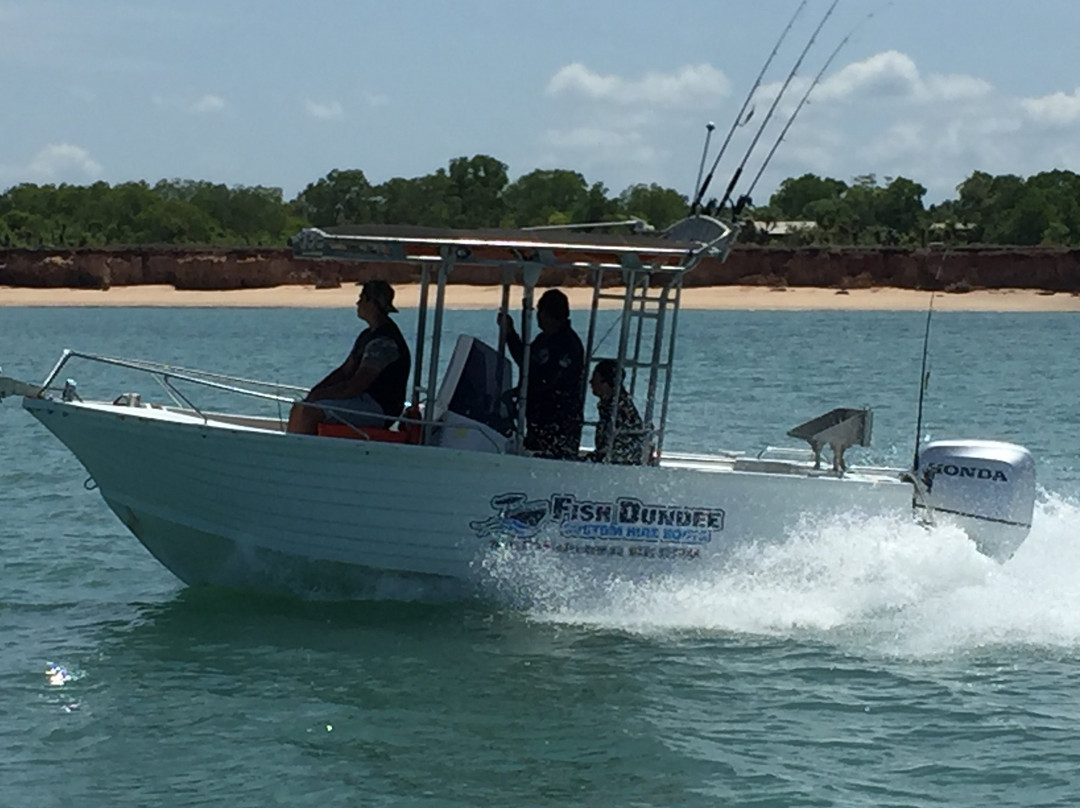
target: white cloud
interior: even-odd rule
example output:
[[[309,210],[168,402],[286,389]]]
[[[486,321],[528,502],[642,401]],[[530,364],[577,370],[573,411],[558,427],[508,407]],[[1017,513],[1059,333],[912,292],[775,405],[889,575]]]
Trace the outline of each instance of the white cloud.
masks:
[[[1080,121],[1080,87],[1071,94],[1060,92],[1038,98],[1022,99],[1021,104],[1032,120],[1038,123],[1053,125],[1067,125]]]
[[[1027,175],[1056,167],[1048,151],[1037,145],[1041,135],[1029,124],[1025,125],[1019,100],[993,93],[987,98],[963,104],[956,104],[943,99],[886,106],[857,121],[844,117],[821,116],[820,126],[838,133],[841,143],[819,172],[845,180],[859,173],[875,173],[878,177],[903,176],[927,186],[927,203],[955,197],[957,185],[978,169],[992,174],[1013,173]]]
[[[993,93],[993,86],[984,80],[975,77],[963,75],[929,75],[924,84],[925,95],[932,99],[946,101],[957,101],[981,99]]]
[[[929,75],[924,80],[913,60],[905,54],[890,49],[846,66],[820,83],[811,97],[817,101],[847,101],[872,97],[879,100],[904,99],[923,101],[959,101],[984,97],[992,92],[992,86],[982,79],[964,75]]]
[[[543,162],[555,167],[577,166],[585,172],[602,170],[612,184],[647,181],[661,176],[672,157],[670,123],[673,109],[715,108],[730,92],[730,83],[722,72],[708,64],[688,65],[669,73],[651,72],[637,78],[598,74],[579,62],[563,66],[550,78],[545,91],[548,97],[564,100],[552,114],[560,118],[541,136],[544,149]]]
[[[219,96],[212,94],[205,94],[194,102],[189,107],[190,111],[198,114],[215,113],[223,110],[227,103]]]
[[[863,153],[871,164],[886,165],[924,150],[932,140],[920,122],[909,120],[902,120],[893,123],[882,133],[877,136],[863,149]]]
[[[76,175],[82,178],[91,178],[100,175],[102,170],[101,165],[91,158],[88,151],[81,147],[66,143],[47,145],[36,154],[27,168],[31,175],[36,175],[46,179],[54,179],[72,175]]]
[[[644,104],[667,107],[683,107],[706,103],[725,97],[730,92],[730,82],[722,72],[708,64],[685,66],[673,74],[649,73],[639,80],[630,80],[614,75],[603,75],[593,72],[581,63],[572,63],[560,69],[548,82],[546,93],[551,96],[576,95],[620,105]]]
[[[389,100],[387,96],[382,94],[368,92],[364,92],[364,99],[369,106],[374,107],[381,107],[389,105]]]
[[[47,144],[33,156],[28,164],[21,166],[0,166],[0,178],[6,183],[33,182],[39,183],[68,182],[78,183],[97,178],[102,174],[102,166],[92,158],[86,149],[69,143]]]
[[[906,54],[891,49],[837,68],[818,84],[754,189],[755,202],[765,202],[781,179],[809,172],[848,181],[858,175],[872,173],[879,178],[905,176],[928,187],[927,204],[956,196],[956,186],[975,171],[1026,176],[1056,168],[1080,171],[1080,87],[1024,99],[1003,92],[978,75],[925,72]],[[664,76],[654,73],[640,79],[595,73],[577,62],[561,69],[548,81],[546,95],[569,103],[549,106],[549,127],[537,144],[551,166],[575,165],[586,171],[602,169],[609,183],[655,181],[682,189],[702,145],[692,110],[699,107],[719,115],[718,133],[725,132],[734,113],[723,78],[723,104],[717,103],[718,95],[673,114],[673,104],[689,104],[695,93],[720,92],[721,82],[711,83],[704,77],[724,77],[717,69],[686,68]],[[812,79],[813,72],[795,77],[748,162],[740,186],[748,186]],[[737,129],[717,175],[729,178],[754,136],[781,84],[777,82],[761,86],[754,102],[756,112],[748,126]]]
[[[908,55],[895,51],[886,51],[842,67],[820,83],[778,150],[756,195],[769,192],[778,179],[810,172],[847,181],[859,174],[908,177],[928,187],[927,203],[955,197],[955,187],[977,169],[994,174],[1013,173],[1026,176],[1054,168],[1079,169],[1076,150],[1062,147],[1068,139],[1063,127],[1080,136],[1080,90],[1071,95],[1060,93],[1036,99],[1023,99],[1005,94],[984,79],[973,75],[923,73]],[[778,129],[796,103],[789,99],[782,104],[770,128]],[[810,78],[800,77],[788,91],[795,98],[801,97]],[[763,140],[771,144],[774,137],[767,132]],[[777,85],[764,91],[776,95]]]
[[[305,103],[305,108],[308,115],[315,118],[325,120],[334,119],[342,117],[344,111],[341,104],[337,101],[333,100],[326,102],[317,102],[309,99]]]
[[[222,97],[211,93],[207,93],[193,100],[189,97],[184,99],[156,94],[151,96],[151,102],[156,106],[163,109],[175,109],[192,114],[216,114],[226,109],[227,103]]]
[[[848,65],[823,81],[815,91],[813,96],[816,101],[831,100],[842,101],[864,95],[900,97],[913,95],[920,81],[917,68],[912,60],[904,54],[893,51],[888,51]]]
[[[650,143],[645,134],[624,129],[616,130],[593,126],[582,126],[564,130],[547,130],[544,134],[544,141],[558,153],[574,152],[577,158],[596,164],[617,165],[633,165],[639,169],[662,162],[666,157],[666,151]]]

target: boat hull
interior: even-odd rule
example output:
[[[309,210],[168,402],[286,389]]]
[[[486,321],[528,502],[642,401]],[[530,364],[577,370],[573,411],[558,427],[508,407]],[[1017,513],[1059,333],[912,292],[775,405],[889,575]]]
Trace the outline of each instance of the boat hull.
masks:
[[[157,409],[26,399],[25,406],[74,453],[92,477],[109,507],[163,565],[188,584],[210,584],[334,597],[443,598],[499,590],[506,559],[553,558],[566,568],[586,570],[590,576],[652,577],[701,568],[728,559],[732,550],[748,543],[783,540],[812,520],[856,513],[911,515],[911,487],[887,476],[736,472],[732,463],[689,462],[677,467],[620,467],[429,447],[314,437],[221,424]]]
[[[106,504],[161,564],[187,585],[214,585],[247,590],[295,595],[313,599],[413,600],[436,601],[456,600],[477,594],[477,587],[468,581],[442,575],[420,574],[378,569],[364,564],[308,557],[299,553],[271,549],[244,536],[211,532],[182,523],[168,520],[105,496]]]

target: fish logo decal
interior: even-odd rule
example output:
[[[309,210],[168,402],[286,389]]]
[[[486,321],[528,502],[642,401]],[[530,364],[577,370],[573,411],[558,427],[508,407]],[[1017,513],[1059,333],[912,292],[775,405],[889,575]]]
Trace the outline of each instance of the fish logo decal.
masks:
[[[490,500],[491,507],[496,510],[496,515],[484,519],[470,522],[470,526],[481,539],[491,536],[522,539],[535,537],[542,528],[550,512],[550,504],[548,500],[528,500],[527,495],[523,493],[498,494]]]

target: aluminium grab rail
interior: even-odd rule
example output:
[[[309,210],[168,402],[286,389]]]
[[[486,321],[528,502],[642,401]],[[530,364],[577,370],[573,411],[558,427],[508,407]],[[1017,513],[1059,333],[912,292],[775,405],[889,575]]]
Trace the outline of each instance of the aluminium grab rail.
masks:
[[[307,404],[296,397],[255,390],[249,387],[260,387],[297,393],[307,393],[307,388],[234,376],[226,374],[187,368],[146,360],[112,357],[68,349],[64,349],[59,359],[40,386],[39,396],[43,397],[53,386],[68,361],[77,358],[151,375],[160,384],[176,405],[194,412],[207,423],[210,419],[196,404],[173,385],[175,380],[252,398],[291,405],[296,403]],[[401,423],[432,427],[446,426],[438,419],[419,418],[403,414],[392,419]],[[344,413],[348,410],[323,403],[319,405],[321,409],[333,411],[339,409]],[[482,436],[498,449],[491,438],[480,431]],[[464,425],[454,425],[458,428],[470,428]]]

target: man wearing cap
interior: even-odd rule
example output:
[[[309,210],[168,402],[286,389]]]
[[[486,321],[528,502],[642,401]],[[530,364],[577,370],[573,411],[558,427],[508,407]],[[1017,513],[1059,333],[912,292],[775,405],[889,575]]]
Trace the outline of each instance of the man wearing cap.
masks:
[[[319,423],[326,421],[347,423],[359,427],[388,427],[401,415],[406,397],[406,389],[410,366],[410,352],[400,331],[389,315],[398,311],[393,304],[394,290],[385,280],[376,279],[365,282],[356,304],[357,316],[369,325],[358,337],[348,357],[343,364],[312,388],[302,401],[294,404],[290,413],[287,431],[316,435]]]

